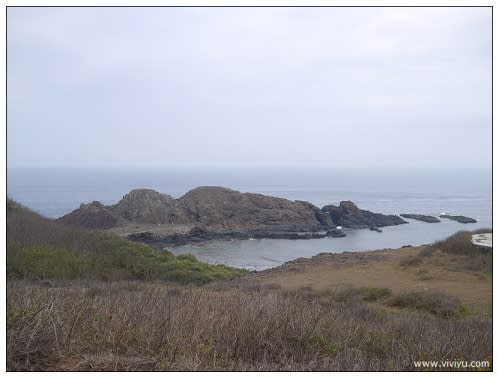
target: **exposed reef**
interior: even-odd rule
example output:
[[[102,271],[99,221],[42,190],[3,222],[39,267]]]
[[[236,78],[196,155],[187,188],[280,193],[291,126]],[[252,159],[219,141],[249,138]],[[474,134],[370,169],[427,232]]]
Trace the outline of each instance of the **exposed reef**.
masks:
[[[478,222],[474,219],[469,217],[463,216],[457,216],[445,214],[441,214],[440,217],[441,218],[445,218],[456,221],[460,223],[466,224],[470,223],[474,223]]]
[[[441,221],[436,217],[427,215],[415,214],[400,214],[400,216],[404,218],[413,219],[429,223],[438,223]]]

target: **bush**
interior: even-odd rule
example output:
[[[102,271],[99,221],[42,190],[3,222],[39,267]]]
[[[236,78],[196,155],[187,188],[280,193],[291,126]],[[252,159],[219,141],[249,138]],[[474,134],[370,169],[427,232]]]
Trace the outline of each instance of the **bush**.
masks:
[[[478,247],[472,244],[471,239],[472,232],[460,231],[451,236],[445,240],[439,241],[433,244],[433,247],[440,249],[443,252],[451,254],[464,255],[474,255],[482,253],[482,250]]]
[[[362,287],[358,288],[349,286],[338,288],[331,293],[335,301],[342,302],[354,300],[363,300],[372,302],[387,297],[391,295],[391,289],[387,288],[367,287]]]
[[[427,291],[409,291],[400,293],[393,296],[386,302],[387,305],[402,308],[425,311],[444,318],[460,317],[464,315],[465,308],[458,299],[447,294],[436,290],[429,290]]]
[[[462,231],[455,234],[444,240],[439,241],[430,246],[445,253],[463,256],[465,257],[461,263],[460,267],[455,269],[460,270],[464,269],[465,270],[478,271],[487,273],[491,273],[493,269],[493,265],[492,248],[484,248],[471,244],[471,238],[472,234],[479,233],[489,233],[493,231],[490,229],[480,229],[472,232]]]

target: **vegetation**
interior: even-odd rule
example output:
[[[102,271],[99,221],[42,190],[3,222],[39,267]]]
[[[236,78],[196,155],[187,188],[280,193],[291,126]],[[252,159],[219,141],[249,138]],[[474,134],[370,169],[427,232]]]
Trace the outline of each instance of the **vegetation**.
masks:
[[[429,245],[424,246],[419,253],[415,255],[405,256],[401,258],[399,264],[403,267],[419,266],[427,259],[432,257],[439,251],[446,254],[455,255],[459,256],[463,258],[459,267],[454,266],[452,269],[463,270],[467,270],[481,272],[488,274],[492,273],[492,249],[476,246],[472,244],[471,239],[472,234],[483,233],[491,233],[492,229],[480,229],[473,232],[463,231],[458,232],[444,240],[441,240]],[[432,279],[427,276],[422,275],[422,279]]]
[[[429,313],[444,318],[457,318],[463,316],[466,312],[465,307],[458,299],[447,294],[441,291],[434,290],[416,291],[405,291],[394,294],[390,288],[344,286],[335,289],[317,290],[307,287],[291,292],[292,295],[298,296],[305,300],[317,299],[322,303],[336,302],[341,303],[350,303],[362,301],[367,302],[376,302],[384,306],[395,307]]]
[[[493,231],[490,229],[481,229],[473,232],[461,231],[456,233],[445,240],[439,241],[433,244],[434,247],[439,249],[446,253],[461,255],[476,255],[484,253],[484,249],[478,246],[473,245],[471,241],[471,235],[478,233],[490,233]]]
[[[425,311],[444,318],[450,318],[463,316],[466,312],[465,306],[460,303],[458,299],[436,290],[429,290],[425,291],[410,291],[399,293],[390,298],[387,302],[388,305],[398,307]]]
[[[229,279],[244,273],[244,271],[221,265],[211,265],[200,262],[193,255],[175,256],[169,252],[154,249],[144,244],[127,241],[117,236],[95,231],[89,231],[56,223],[32,212],[9,199],[8,203],[7,226],[7,275],[9,279],[60,279],[64,280],[81,279],[120,280],[130,279],[149,280],[162,280],[202,284],[222,279]]]
[[[210,286],[195,287],[151,282],[61,282],[55,287],[45,287],[24,281],[10,281],[8,285],[7,322],[7,365],[9,370],[104,370],[108,371],[211,370],[329,370],[334,371],[415,370],[414,360],[490,360],[492,346],[491,319],[448,317],[447,305],[438,304],[446,299],[440,296],[435,304],[430,295],[423,298],[417,296],[401,297],[395,305],[402,307],[421,307],[436,309],[437,317],[425,311],[387,311],[361,299],[339,302],[328,296],[305,296],[298,292],[286,292],[273,288]]]
[[[215,266],[202,263],[191,255],[178,256],[104,233],[84,230],[56,223],[34,213],[13,201],[7,202],[7,370],[12,371],[68,371],[261,370],[396,371],[417,370],[414,361],[442,360],[489,361],[491,371],[492,321],[490,316],[472,316],[458,299],[439,291],[393,291],[389,288],[341,286],[334,289],[317,290],[307,287],[296,290],[286,290],[274,283],[261,285],[244,277],[230,281],[245,272],[220,265]],[[418,266],[438,253],[454,254],[470,263],[492,254],[481,250],[469,250],[465,236],[455,236],[425,248],[417,255]],[[421,268],[418,273],[423,279],[428,272]],[[482,267],[472,274],[484,274]]]

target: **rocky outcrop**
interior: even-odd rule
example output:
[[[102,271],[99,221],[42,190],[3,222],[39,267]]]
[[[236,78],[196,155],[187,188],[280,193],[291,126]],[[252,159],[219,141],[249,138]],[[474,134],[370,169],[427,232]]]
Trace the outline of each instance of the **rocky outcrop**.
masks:
[[[190,191],[178,200],[179,204],[185,212],[189,219],[204,225],[208,230],[219,231],[228,230],[237,231],[262,229],[276,231],[310,231],[322,229],[320,221],[316,218],[316,207],[303,201],[291,201],[286,199],[250,193],[242,193],[230,189],[218,187],[200,187]]]
[[[328,231],[327,230],[326,236],[331,237],[344,237],[347,235],[340,229],[333,229]]]
[[[110,228],[123,223],[134,224],[191,224],[201,226],[207,230],[213,232],[263,230],[275,232],[282,231],[298,232],[303,231],[310,232],[324,229],[323,223],[327,225],[327,220],[319,221],[320,209],[309,203],[302,201],[291,201],[286,199],[250,193],[244,193],[221,187],[206,187],[193,189],[177,200],[170,196],[148,189],[141,189],[133,190],[122,198],[116,205],[106,206],[99,204],[98,209],[92,204],[83,206],[71,213],[59,218],[59,222],[77,224],[93,228]]]
[[[111,228],[126,222],[125,220],[121,218],[108,207],[97,201],[87,204],[81,204],[79,208],[68,214],[67,214],[57,220],[62,223],[81,226],[94,229],[104,229]]]
[[[85,227],[105,229],[125,225],[163,225],[167,228],[174,225],[189,225],[188,229],[195,227],[196,234],[182,234],[190,239],[212,239],[214,235],[239,237],[239,235],[252,237],[293,238],[304,238],[325,237],[325,234],[313,234],[319,231],[328,231],[340,226],[354,228],[369,227],[373,226],[378,227],[407,223],[397,216],[380,214],[360,209],[350,201],[342,201],[339,206],[330,205],[320,209],[309,202],[297,201],[251,193],[244,193],[226,188],[205,186],[191,190],[179,199],[148,189],[136,189],[127,194],[115,205],[105,206],[97,201],[83,206],[57,220],[63,223],[78,224]],[[147,227],[142,227],[145,232],[137,232],[132,238],[148,240],[152,242],[156,236],[150,232],[146,232]],[[343,232],[333,232],[326,236],[342,236]],[[183,239],[177,235],[173,238]]]
[[[132,223],[155,224],[188,223],[189,219],[184,214],[183,209],[179,208],[176,201],[172,196],[160,193],[150,189],[136,189],[125,195],[119,203],[110,207],[110,211]]]
[[[425,215],[417,214],[400,214],[401,217],[409,219],[413,219],[429,223],[439,223],[440,221],[437,217]]]
[[[328,214],[334,224],[336,225],[353,228],[381,227],[408,223],[401,218],[395,215],[385,215],[364,210],[359,209],[352,201],[342,201],[339,206],[329,205],[322,208],[322,212]]]
[[[466,224],[469,223],[474,223],[478,222],[474,219],[469,217],[463,216],[458,216],[443,214],[439,216],[441,217],[439,218],[445,218],[456,221],[460,223]]]

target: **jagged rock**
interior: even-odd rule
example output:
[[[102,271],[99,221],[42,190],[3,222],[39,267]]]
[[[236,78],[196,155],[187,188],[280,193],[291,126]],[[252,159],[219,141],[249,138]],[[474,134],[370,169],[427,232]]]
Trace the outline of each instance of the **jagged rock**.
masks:
[[[188,223],[189,219],[185,215],[182,209],[178,208],[176,201],[173,197],[150,189],[136,189],[125,195],[119,203],[110,207],[113,212],[119,216],[133,223],[152,224],[179,224]]]
[[[425,215],[415,214],[400,214],[400,216],[405,218],[418,220],[421,221],[429,223],[436,223],[440,222],[440,221],[437,217]]]
[[[86,204],[81,204],[79,209],[77,209],[70,213],[65,215],[58,220],[61,222],[67,224],[77,225],[94,229],[105,229],[114,227],[124,222],[125,221],[115,214],[107,207],[97,201],[93,201],[92,203]]]
[[[339,206],[329,205],[322,208],[322,212],[328,213],[335,225],[353,228],[365,228],[373,226],[377,227],[381,227],[401,224],[408,223],[401,218],[395,215],[385,215],[364,210],[359,209],[352,201],[342,201]]]
[[[296,200],[295,202],[303,205],[307,207],[312,211],[313,211],[316,219],[322,227],[328,229],[334,226],[334,223],[329,215],[310,203],[305,201]]]

